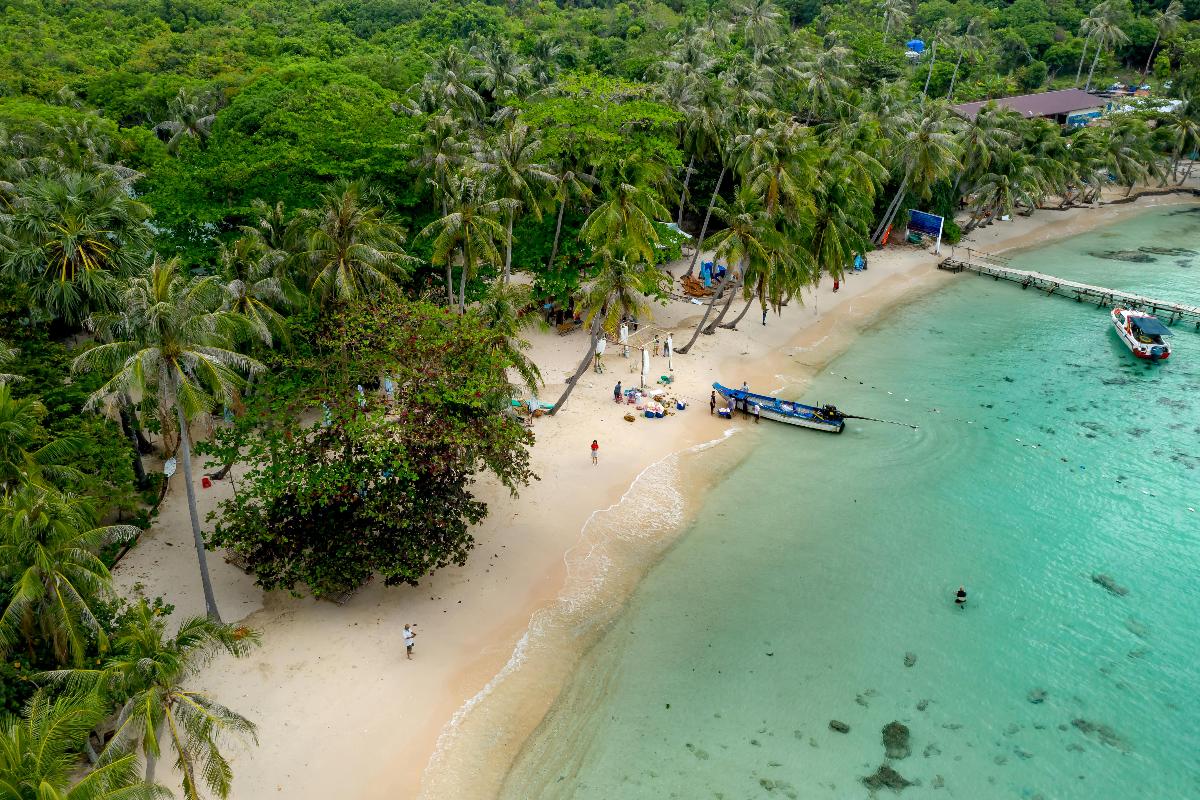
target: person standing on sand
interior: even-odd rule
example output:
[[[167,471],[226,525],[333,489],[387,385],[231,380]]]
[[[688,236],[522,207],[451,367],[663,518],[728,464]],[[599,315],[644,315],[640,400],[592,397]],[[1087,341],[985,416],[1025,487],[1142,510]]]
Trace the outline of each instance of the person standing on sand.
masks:
[[[614,388],[614,402],[620,405],[622,396],[622,385],[621,381],[618,381]]]
[[[591,452],[591,459],[594,466],[598,463],[598,452],[599,448],[598,441],[594,439],[590,446]]]
[[[414,647],[416,633],[414,629],[417,623],[408,623],[404,625],[403,634],[403,638],[406,651],[407,659],[411,661]]]
[[[716,393],[714,389],[710,396],[710,415],[715,414],[716,400]]]
[[[767,321],[768,309],[765,307],[763,307],[762,312],[762,325],[766,327]]]
[[[840,281],[835,278],[833,284],[833,292],[836,293],[839,291],[840,285]]]
[[[754,420],[757,425],[760,421],[760,416],[761,408],[760,404],[756,402],[753,407],[754,411]]]

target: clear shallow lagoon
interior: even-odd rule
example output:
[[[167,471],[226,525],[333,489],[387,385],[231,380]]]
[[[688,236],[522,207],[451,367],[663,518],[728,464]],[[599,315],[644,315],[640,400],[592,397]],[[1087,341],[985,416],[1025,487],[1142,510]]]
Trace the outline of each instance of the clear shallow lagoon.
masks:
[[[880,729],[894,719],[911,728],[911,756],[889,763],[907,779],[921,782],[900,797],[1027,798],[1180,798],[1200,796],[1200,358],[1200,332],[1179,328],[1171,362],[1151,367],[1136,361],[1112,334],[1106,312],[1061,298],[1039,298],[1011,284],[962,275],[945,290],[905,308],[862,337],[803,392],[807,400],[831,401],[854,413],[908,421],[921,429],[856,421],[840,438],[771,424],[754,453],[711,492],[698,522],[648,575],[625,610],[588,656],[506,779],[506,798],[862,798],[870,794],[859,780],[885,761]],[[1151,264],[1093,258],[1087,252],[1159,247],[1200,249],[1200,213],[1192,206],[1151,211],[1112,228],[1014,256],[1017,266],[1200,305],[1200,255],[1158,255]],[[960,582],[971,593],[967,610],[956,610],[951,597]],[[1101,573],[1128,592],[1120,596],[1092,580]],[[848,735],[829,730],[831,718],[850,724]]]

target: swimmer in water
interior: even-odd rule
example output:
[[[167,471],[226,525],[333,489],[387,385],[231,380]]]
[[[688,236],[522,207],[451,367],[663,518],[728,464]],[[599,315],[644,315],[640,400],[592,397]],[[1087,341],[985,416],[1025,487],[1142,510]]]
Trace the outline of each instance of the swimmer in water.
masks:
[[[955,604],[961,609],[964,607],[967,599],[967,595],[964,587],[960,585],[955,597]]]

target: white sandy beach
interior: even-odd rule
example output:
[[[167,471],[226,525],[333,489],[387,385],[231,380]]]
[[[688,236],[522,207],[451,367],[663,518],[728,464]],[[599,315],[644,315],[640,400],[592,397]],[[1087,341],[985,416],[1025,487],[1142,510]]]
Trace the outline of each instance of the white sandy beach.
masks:
[[[258,590],[251,578],[210,552],[210,564],[223,617],[261,629],[264,645],[245,659],[218,659],[201,675],[202,688],[258,724],[259,746],[233,753],[234,798],[416,798],[437,742],[451,718],[505,666],[535,613],[559,597],[567,577],[564,558],[593,512],[615,504],[645,468],[671,454],[722,436],[731,424],[708,415],[709,386],[715,380],[769,390],[831,359],[880,314],[944,283],[968,278],[937,271],[938,255],[906,245],[871,254],[869,271],[848,277],[836,295],[827,277],[817,291],[762,324],[753,308],[738,329],[701,337],[690,354],[674,357],[675,393],[693,403],[687,410],[662,420],[622,420],[627,407],[612,404],[612,384],[636,385],[637,375],[611,346],[605,357],[609,371],[601,376],[587,371],[561,414],[536,421],[533,466],[540,478],[515,498],[487,481],[477,487],[490,506],[489,518],[476,529],[477,546],[467,566],[442,571],[416,587],[387,588],[373,582],[341,606]],[[178,614],[204,613],[182,482],[178,474],[153,528],[113,572],[119,590],[129,593],[136,584],[176,605]],[[1152,206],[1196,201],[1183,195],[1166,195],[1121,205],[1042,212],[978,230],[960,245],[992,252],[1030,246],[1097,227]],[[565,336],[535,331],[532,353],[547,383],[540,398],[553,402],[587,346],[584,331]],[[705,309],[680,300],[656,309],[651,325],[673,331],[677,348],[685,342]],[[202,517],[232,490],[227,479],[199,492]],[[405,661],[400,635],[404,622],[419,623],[414,661]],[[529,708],[520,729],[530,731],[546,708]],[[427,783],[426,797],[451,797],[438,781]],[[590,464],[588,444],[600,440],[600,465]],[[652,376],[668,372],[665,358],[654,359]],[[514,753],[520,742],[508,742],[504,753]]]

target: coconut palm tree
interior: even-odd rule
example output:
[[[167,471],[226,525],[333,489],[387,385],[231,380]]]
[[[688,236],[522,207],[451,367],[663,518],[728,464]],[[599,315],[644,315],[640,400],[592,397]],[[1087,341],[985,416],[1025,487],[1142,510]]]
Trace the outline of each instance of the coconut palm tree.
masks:
[[[218,261],[221,276],[225,282],[226,299],[223,308],[241,316],[248,322],[250,333],[269,348],[274,338],[286,341],[288,336],[285,319],[278,309],[291,307],[297,299],[288,292],[282,279],[276,276],[271,269],[273,262],[272,254],[263,252],[257,238],[243,236],[229,245],[218,244]]]
[[[952,102],[956,81],[964,56],[976,53],[983,48],[983,39],[976,34],[978,19],[972,18],[968,23],[964,32],[951,40],[957,52],[957,57],[946,97],[947,102]]]
[[[1181,185],[1191,174],[1193,161],[1189,160],[1189,167],[1182,177],[1179,176],[1179,166],[1183,155],[1200,150],[1200,119],[1197,114],[1197,109],[1193,101],[1185,96],[1178,107],[1170,113],[1162,126],[1162,130],[1169,138],[1171,149],[1171,161],[1170,166],[1172,177],[1177,179],[1177,185]]]
[[[563,46],[547,35],[543,35],[534,42],[530,56],[529,77],[534,87],[540,90],[548,87],[554,82],[559,69],[558,60],[563,51]]]
[[[107,636],[96,616],[96,605],[111,593],[109,571],[96,555],[106,543],[127,541],[135,537],[140,529],[126,525],[96,527],[95,512],[88,499],[29,484],[8,490],[0,504],[0,579],[9,588],[0,617],[0,657],[23,644],[32,657],[39,646],[49,647],[59,662],[80,664],[90,643],[95,641],[102,651],[107,645]]]
[[[558,253],[565,210],[571,202],[586,203],[592,198],[592,188],[597,182],[593,176],[567,168],[562,168],[555,173],[554,197],[559,202],[553,242],[547,269],[552,270]]]
[[[506,214],[508,200],[501,201],[494,198],[486,181],[463,175],[455,178],[448,188],[448,213],[425,227],[419,234],[419,238],[433,238],[432,264],[445,266],[449,306],[465,314],[466,306],[465,284],[476,272],[481,263],[497,264],[502,260],[495,242],[504,237],[505,229],[498,220]],[[457,302],[454,295],[452,267],[457,262],[461,268]]]
[[[207,93],[194,93],[182,87],[177,94],[168,104],[168,118],[154,126],[154,131],[166,140],[169,152],[176,152],[181,142],[187,139],[196,140],[202,147],[211,134],[211,129],[216,117],[217,108],[216,97]]]
[[[966,120],[955,134],[956,147],[961,156],[961,169],[955,179],[954,190],[957,191],[963,178],[967,178],[967,186],[971,186],[975,177],[987,171],[994,155],[1020,146],[1020,139],[1015,130],[1022,118],[1015,111],[998,107],[994,102],[989,102],[980,109],[974,117]]]
[[[963,232],[969,232],[986,220],[992,220],[1001,216],[1010,215],[1021,205],[1032,211],[1036,207],[1044,179],[1030,155],[1023,152],[1018,151],[1001,154],[992,164],[992,168],[975,183],[972,205],[972,218]]]
[[[771,0],[742,0],[732,7],[732,19],[740,30],[744,41],[758,52],[779,37],[784,15]]]
[[[922,96],[927,96],[929,85],[932,75],[933,68],[936,62],[937,52],[937,45],[939,41],[948,39],[953,35],[955,28],[954,24],[951,20],[943,19],[935,24],[931,32],[930,43],[930,57],[927,74],[922,92]]]
[[[462,166],[470,153],[470,144],[459,135],[460,126],[450,114],[443,112],[430,117],[422,128],[410,138],[419,152],[409,164],[425,175],[426,181],[431,185],[435,204],[441,209],[442,217],[448,213],[447,202],[447,189],[456,170]]]
[[[35,693],[18,717],[8,716],[0,717],[0,797],[4,800],[169,800],[173,795],[163,787],[140,781],[136,756],[114,748],[108,761],[79,777],[78,754],[96,724],[106,716],[107,710],[96,696],[75,694],[56,695],[43,690]]]
[[[208,570],[206,552],[198,514],[192,470],[189,423],[199,415],[211,412],[217,404],[234,405],[245,376],[264,370],[262,364],[232,348],[247,326],[242,316],[223,308],[227,297],[219,276],[185,278],[177,258],[165,262],[156,257],[143,273],[130,279],[119,299],[118,312],[96,319],[100,344],[78,355],[71,368],[78,372],[99,372],[109,378],[87,401],[93,409],[107,399],[127,395],[154,399],[166,430],[173,415],[176,424],[192,529],[208,616],[219,621],[219,613]]]
[[[885,42],[892,31],[902,32],[903,28],[907,23],[910,16],[907,3],[902,0],[884,0],[882,5],[883,35]]]
[[[126,622],[113,641],[113,653],[96,669],[59,670],[44,674],[47,680],[98,693],[118,707],[116,728],[98,763],[105,764],[115,754],[136,745],[146,757],[145,782],[153,782],[156,765],[162,754],[161,739],[165,733],[176,756],[175,766],[181,775],[183,795],[189,800],[200,800],[203,786],[219,798],[229,797],[233,773],[220,748],[231,736],[257,741],[254,724],[203,692],[187,688],[202,668],[221,652],[241,658],[261,639],[255,630],[227,625],[199,615],[183,621],[173,636],[167,635],[166,620],[142,597],[131,607]]]
[[[942,101],[927,101],[923,107],[904,117],[902,130],[892,158],[902,169],[902,178],[896,194],[871,238],[876,242],[880,240],[898,211],[908,190],[922,200],[930,196],[933,185],[959,169],[958,155],[952,125]]]
[[[611,173],[600,182],[606,191],[603,199],[592,211],[580,228],[580,238],[597,250],[607,250],[612,255],[602,263],[621,260],[655,262],[655,247],[660,239],[654,222],[668,214],[653,187],[661,183],[664,172],[661,164],[641,157],[623,158],[611,167]]]
[[[100,174],[69,172],[60,177],[37,176],[20,183],[9,224],[13,246],[3,263],[6,274],[27,284],[34,302],[52,315],[75,324],[94,310],[108,308],[116,294],[117,280],[147,256],[151,234],[145,223],[151,212],[146,205],[132,198],[116,179]]]
[[[834,46],[817,52],[810,60],[802,64],[798,74],[801,92],[806,99],[806,124],[811,125],[815,117],[830,106],[849,89],[849,81],[855,70],[854,64],[849,60],[850,52],[848,48],[840,46]]]
[[[408,266],[414,260],[403,252],[404,231],[397,221],[384,211],[375,192],[361,182],[342,180],[321,195],[318,208],[301,210],[299,218],[306,231],[304,249],[299,258],[307,269],[310,293],[319,300],[352,300],[377,294],[396,292],[396,280],[406,274]]]
[[[470,74],[489,95],[494,105],[501,105],[511,99],[519,96],[530,80],[528,66],[521,62],[517,55],[500,38],[494,38],[471,49],[471,55],[480,62]]]
[[[1150,51],[1142,74],[1144,79],[1148,73],[1158,46],[1161,41],[1169,37],[1181,24],[1183,13],[1183,4],[1178,0],[1171,0],[1167,8],[1159,12],[1154,19],[1156,30],[1156,37]]]
[[[22,483],[32,483],[44,487],[78,478],[81,474],[68,463],[81,452],[81,440],[69,436],[46,441],[39,422],[47,413],[45,407],[35,398],[15,398],[7,382],[0,382],[0,491],[6,491]]]
[[[631,251],[635,256],[633,260],[617,255],[612,249],[602,248],[596,251],[599,268],[598,272],[585,286],[577,302],[576,309],[584,318],[589,330],[589,346],[575,373],[567,380],[565,389],[550,411],[551,416],[555,415],[567,401],[581,376],[585,373],[595,354],[598,342],[605,330],[614,330],[622,317],[646,316],[651,309],[646,295],[661,293],[666,288],[667,276],[651,262],[635,257],[640,248],[635,248]]]
[[[1113,47],[1128,42],[1129,38],[1120,27],[1116,19],[1106,17],[1098,20],[1092,28],[1091,35],[1096,42],[1095,51],[1085,86],[1085,91],[1090,91],[1094,71],[1101,53],[1107,47]]]
[[[536,313],[526,313],[534,303],[533,288],[528,285],[496,282],[490,285],[474,312],[478,317],[482,327],[494,336],[492,348],[504,357],[529,391],[535,394],[541,381],[540,369],[524,352],[531,346],[521,335],[525,329],[537,324],[540,318]]]
[[[468,55],[456,45],[452,44],[434,58],[421,83],[409,89],[407,110],[411,113],[435,113],[449,110],[472,124],[483,114],[486,103],[472,85],[473,68]]]
[[[525,124],[518,121],[508,125],[493,144],[476,153],[475,158],[479,171],[486,176],[497,197],[509,201],[504,207],[506,228],[504,266],[501,281],[507,282],[511,274],[513,227],[518,210],[530,211],[540,221],[542,212],[542,205],[556,178],[549,168],[536,160],[542,145]]]

